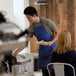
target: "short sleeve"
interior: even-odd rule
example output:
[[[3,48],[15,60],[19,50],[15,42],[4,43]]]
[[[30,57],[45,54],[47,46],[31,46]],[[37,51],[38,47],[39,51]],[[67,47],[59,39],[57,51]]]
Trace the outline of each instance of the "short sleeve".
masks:
[[[28,33],[29,31],[28,36],[29,37],[33,37],[34,33],[33,30],[34,32],[33,27],[33,25],[30,25],[29,29],[28,27]]]
[[[54,32],[59,28],[57,26],[52,20],[48,19],[48,26],[52,32]]]

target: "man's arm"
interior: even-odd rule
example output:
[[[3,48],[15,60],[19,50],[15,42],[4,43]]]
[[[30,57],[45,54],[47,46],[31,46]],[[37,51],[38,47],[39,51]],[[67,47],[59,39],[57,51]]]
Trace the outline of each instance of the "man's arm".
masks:
[[[29,33],[27,29],[26,30],[22,32],[16,36],[17,39],[23,36],[24,36],[24,35]]]
[[[60,32],[58,27],[52,20],[48,19],[48,26],[46,26],[50,29],[51,33],[52,31],[53,39],[47,43],[49,46],[51,45],[58,40],[58,37]]]
[[[54,37],[53,40],[48,42],[47,45],[51,46],[52,44],[58,40],[59,32],[60,32],[58,28],[54,33]]]
[[[12,56],[16,57],[18,53],[22,51],[24,48],[25,47],[20,47],[22,48],[19,48],[15,50],[14,51],[13,53],[12,51]]]
[[[24,50],[23,50],[25,47],[21,47],[15,50],[14,50],[14,52],[12,52],[12,54],[14,57],[17,56],[18,53]],[[30,38],[27,38],[27,44],[29,42]],[[26,46],[26,47],[28,47]]]

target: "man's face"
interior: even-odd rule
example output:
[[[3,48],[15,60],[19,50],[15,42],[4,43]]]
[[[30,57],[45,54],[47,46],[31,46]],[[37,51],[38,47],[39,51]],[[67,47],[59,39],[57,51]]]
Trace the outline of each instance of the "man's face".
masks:
[[[26,16],[26,17],[30,23],[34,23],[35,21],[35,16],[27,15]]]

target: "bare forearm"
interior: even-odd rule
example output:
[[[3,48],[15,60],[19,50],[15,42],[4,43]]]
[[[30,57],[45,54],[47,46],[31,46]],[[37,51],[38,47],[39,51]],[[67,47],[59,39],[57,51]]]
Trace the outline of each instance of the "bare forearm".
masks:
[[[15,50],[12,52],[12,56],[17,56],[18,53],[22,51],[25,47],[20,47],[22,48],[19,48]]]
[[[59,34],[59,30],[58,29],[55,33],[54,31],[54,37],[52,41],[52,43],[56,42],[58,39]]]
[[[49,47],[51,45],[58,40],[59,32],[59,30],[57,30],[54,32],[54,36],[53,40],[48,42]]]

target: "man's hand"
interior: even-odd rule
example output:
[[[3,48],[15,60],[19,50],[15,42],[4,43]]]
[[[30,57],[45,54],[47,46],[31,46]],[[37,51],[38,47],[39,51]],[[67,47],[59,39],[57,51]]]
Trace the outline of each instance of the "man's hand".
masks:
[[[50,41],[46,43],[48,44],[46,45],[51,46],[53,43],[54,42]]]
[[[15,50],[14,51],[12,54],[12,56],[16,57],[18,53],[22,51],[23,49],[24,48],[19,48]]]

